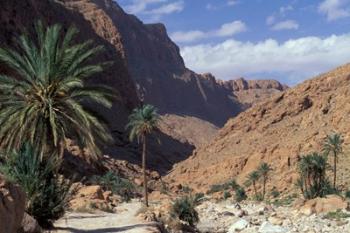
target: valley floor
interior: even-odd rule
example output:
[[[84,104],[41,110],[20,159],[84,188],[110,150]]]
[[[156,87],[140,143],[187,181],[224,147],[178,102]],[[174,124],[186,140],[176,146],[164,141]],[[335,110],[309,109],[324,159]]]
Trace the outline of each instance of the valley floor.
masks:
[[[88,213],[67,213],[66,216],[61,219],[55,223],[56,230],[50,232],[55,233],[86,233],[84,232],[93,233],[114,233],[118,232],[133,233],[155,233],[159,232],[157,225],[157,223],[151,223],[142,221],[136,217],[138,211],[142,206],[141,202],[135,201],[128,203],[124,203],[119,206],[116,213],[96,213],[92,214]]]

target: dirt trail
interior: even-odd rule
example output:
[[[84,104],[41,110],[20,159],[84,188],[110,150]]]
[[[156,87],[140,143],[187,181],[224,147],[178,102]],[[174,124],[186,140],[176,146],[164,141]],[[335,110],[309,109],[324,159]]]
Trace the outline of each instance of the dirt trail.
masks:
[[[158,227],[157,223],[143,222],[135,216],[137,212],[142,206],[140,202],[133,201],[133,202],[120,205],[117,209],[117,213],[109,214],[111,213],[99,213],[95,214],[83,213],[67,213],[66,216],[61,219],[55,223],[56,230],[50,232],[57,233],[113,233],[117,232],[136,233],[159,233]]]

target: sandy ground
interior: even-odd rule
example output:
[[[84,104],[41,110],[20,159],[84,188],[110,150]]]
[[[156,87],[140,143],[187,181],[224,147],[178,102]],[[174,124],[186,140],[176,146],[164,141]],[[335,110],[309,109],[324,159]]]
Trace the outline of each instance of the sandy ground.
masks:
[[[117,209],[117,213],[109,214],[111,213],[100,213],[96,214],[82,213],[67,213],[66,216],[59,220],[54,224],[56,229],[53,233],[108,233],[122,232],[131,233],[156,233],[158,232],[156,223],[151,223],[143,222],[135,216],[138,210],[141,208],[142,204],[134,200],[133,202],[120,205]]]

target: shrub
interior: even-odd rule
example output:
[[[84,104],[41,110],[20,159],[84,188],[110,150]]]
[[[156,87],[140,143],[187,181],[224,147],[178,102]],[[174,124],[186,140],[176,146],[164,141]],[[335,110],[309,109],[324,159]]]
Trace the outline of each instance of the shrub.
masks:
[[[274,198],[276,198],[280,196],[280,192],[275,188],[277,187],[273,187],[273,189],[271,191],[271,196]]]
[[[177,199],[173,205],[172,206],[170,215],[179,219],[186,222],[191,226],[195,226],[196,223],[198,223],[199,219],[198,213],[195,209],[197,202],[194,197],[188,196],[184,196],[184,197]]]
[[[208,190],[207,194],[212,194],[217,192],[226,191],[230,189],[235,189],[240,186],[236,183],[236,181],[235,180],[231,180],[225,183],[221,184],[219,184],[211,185],[209,190]]]
[[[106,191],[110,191],[122,197],[124,201],[130,201],[133,196],[134,196],[135,192],[135,187],[129,180],[125,179],[122,178],[113,172],[109,171],[105,175],[101,176],[93,176],[90,181],[92,184],[99,185]]]
[[[233,196],[231,194],[229,191],[225,191],[223,195],[223,197],[225,200]]]
[[[350,190],[346,190],[348,191],[345,191],[345,197],[349,199],[350,199]]]
[[[54,156],[44,159],[43,160],[30,144],[24,144],[18,152],[14,152],[7,156],[5,156],[5,160],[0,168],[1,172],[5,174],[10,179],[18,183],[24,190],[27,196],[27,200],[26,211],[36,219],[41,226],[45,227],[49,227],[52,225],[52,221],[62,217],[68,204],[69,198],[71,193],[70,191],[71,183],[56,173],[59,167],[60,163],[56,156]]]
[[[332,212],[328,212],[324,217],[324,218],[333,220],[337,220],[338,221],[345,218],[350,218],[350,214],[342,212],[339,208],[339,210]]]
[[[237,202],[240,202],[247,199],[247,196],[245,191],[243,187],[238,187],[235,191],[235,198]]]

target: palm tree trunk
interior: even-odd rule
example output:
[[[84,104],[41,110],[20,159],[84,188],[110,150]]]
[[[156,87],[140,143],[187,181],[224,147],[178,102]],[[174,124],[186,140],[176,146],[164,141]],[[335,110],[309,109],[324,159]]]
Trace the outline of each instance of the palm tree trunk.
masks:
[[[256,198],[257,196],[257,191],[255,182],[253,182],[253,186],[255,195]]]
[[[143,135],[143,143],[142,160],[142,167],[143,177],[144,195],[144,203],[147,208],[149,206],[148,201],[148,189],[147,184],[146,167],[146,137],[147,136]]]
[[[267,178],[265,177],[264,176],[263,185],[263,199],[264,199],[266,191],[266,182]]]
[[[334,174],[333,187],[335,191],[336,188],[336,184],[337,170],[337,155],[338,154],[334,153]]]

